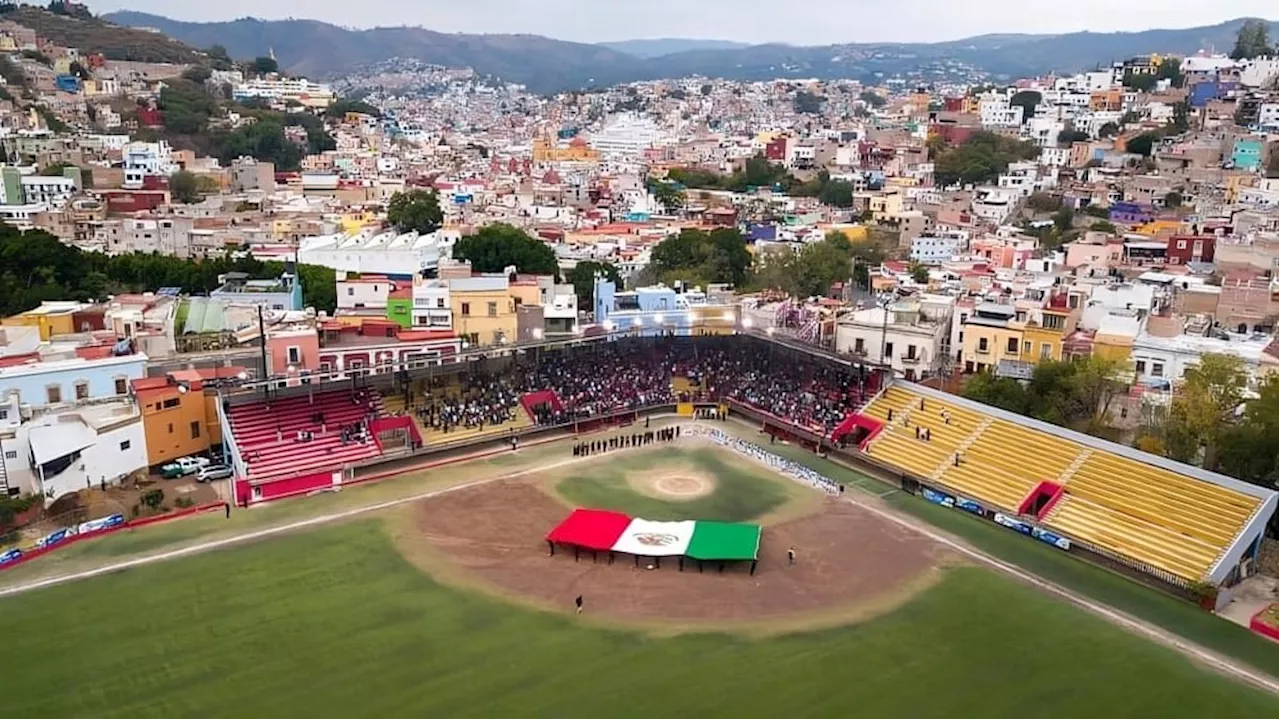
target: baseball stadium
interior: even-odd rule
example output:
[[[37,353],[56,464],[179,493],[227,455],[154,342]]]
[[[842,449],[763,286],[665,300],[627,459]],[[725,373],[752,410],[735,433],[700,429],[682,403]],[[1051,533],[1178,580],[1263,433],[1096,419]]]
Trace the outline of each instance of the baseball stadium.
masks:
[[[1275,492],[887,376],[876,367],[739,328],[710,327],[698,336],[612,332],[560,341],[324,366],[326,372],[225,385],[217,390],[224,456],[236,475],[222,488],[227,506],[144,527],[118,527],[1,565],[0,604],[9,619],[4,707],[10,716],[474,716],[771,716],[798,710],[813,716],[1260,716],[1277,702],[1277,645],[1214,613],[1257,568],[1259,548],[1278,507]]]

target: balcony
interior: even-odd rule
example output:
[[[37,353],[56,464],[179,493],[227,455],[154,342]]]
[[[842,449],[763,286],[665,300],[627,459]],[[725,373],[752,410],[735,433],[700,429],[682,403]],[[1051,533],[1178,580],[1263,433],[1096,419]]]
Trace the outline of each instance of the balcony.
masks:
[[[900,362],[905,365],[915,365],[921,363],[923,361],[923,356],[919,355],[908,355],[904,354],[899,357]]]

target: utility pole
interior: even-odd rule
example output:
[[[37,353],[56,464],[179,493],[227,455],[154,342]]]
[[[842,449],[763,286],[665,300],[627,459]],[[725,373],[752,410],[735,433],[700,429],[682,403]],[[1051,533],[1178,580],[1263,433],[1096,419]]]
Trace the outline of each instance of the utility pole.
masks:
[[[262,304],[258,303],[257,308],[258,321],[260,336],[260,356],[263,373],[262,377],[263,383],[263,399],[268,402],[270,398],[270,379],[271,373],[267,363],[267,352],[264,316]]]

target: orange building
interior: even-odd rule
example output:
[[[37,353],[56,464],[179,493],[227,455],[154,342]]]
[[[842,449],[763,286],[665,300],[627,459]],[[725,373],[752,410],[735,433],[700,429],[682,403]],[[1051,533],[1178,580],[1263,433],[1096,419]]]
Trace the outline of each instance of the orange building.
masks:
[[[163,377],[149,377],[132,381],[132,390],[141,411],[150,467],[160,465],[180,457],[207,453],[211,447],[220,444],[222,440],[217,414],[217,394],[205,391],[205,382],[217,376],[240,373],[238,366],[215,370],[184,370],[172,372]]]

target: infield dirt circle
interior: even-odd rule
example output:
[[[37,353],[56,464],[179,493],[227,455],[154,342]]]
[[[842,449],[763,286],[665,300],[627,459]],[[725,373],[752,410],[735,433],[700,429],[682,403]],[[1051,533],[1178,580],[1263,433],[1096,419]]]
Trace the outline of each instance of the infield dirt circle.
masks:
[[[643,494],[660,499],[672,501],[689,501],[709,495],[714,492],[717,484],[715,477],[692,466],[676,466],[666,465],[662,469],[627,473],[627,482],[634,489]]]
[[[463,489],[411,506],[388,528],[405,558],[441,581],[554,611],[572,612],[574,597],[583,595],[589,618],[647,628],[660,633],[720,628],[766,634],[842,624],[883,614],[938,581],[943,567],[960,561],[945,547],[844,500],[825,498],[816,513],[763,528],[757,572],[751,577],[747,562],[728,566],[722,574],[716,563],[706,563],[701,574],[691,559],[680,572],[676,558],[666,558],[657,571],[645,571],[646,559],[637,565],[630,555],[580,552],[576,561],[573,550],[561,547],[550,557],[544,535],[568,514],[569,508],[531,482],[508,480]],[[668,477],[695,481],[663,485],[679,491],[694,491],[697,474],[667,472]],[[797,550],[797,564],[788,567],[787,549]]]

